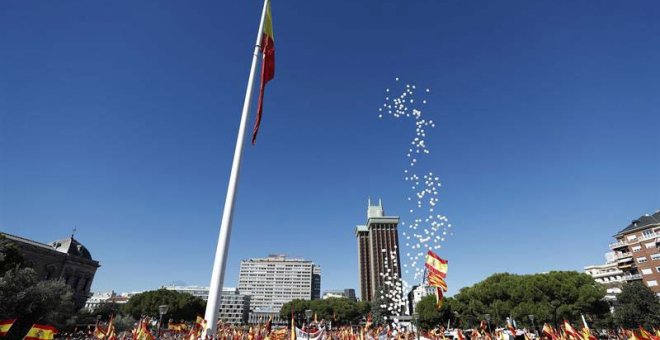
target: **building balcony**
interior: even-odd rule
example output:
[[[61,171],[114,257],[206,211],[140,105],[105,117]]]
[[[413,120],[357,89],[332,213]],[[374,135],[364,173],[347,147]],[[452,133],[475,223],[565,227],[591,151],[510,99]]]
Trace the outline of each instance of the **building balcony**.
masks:
[[[633,275],[628,275],[624,276],[624,279],[627,281],[640,280],[642,279],[642,275],[640,274],[631,274]]]
[[[616,253],[613,258],[616,260],[619,260],[627,258],[632,258],[632,253],[628,252],[624,253]]]
[[[646,241],[644,240],[654,239],[660,237],[660,234],[658,233],[650,233],[652,234],[643,235],[638,239],[641,241]]]
[[[627,246],[629,244],[625,241],[620,241],[618,242],[609,244],[610,249],[615,249]]]

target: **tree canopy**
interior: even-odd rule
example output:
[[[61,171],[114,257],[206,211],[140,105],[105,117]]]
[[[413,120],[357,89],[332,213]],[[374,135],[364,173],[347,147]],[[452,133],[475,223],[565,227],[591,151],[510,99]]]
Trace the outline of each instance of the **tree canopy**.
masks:
[[[39,281],[36,273],[23,258],[15,245],[0,234],[0,319],[18,319],[12,327],[6,337],[7,340],[20,339],[25,335],[33,323],[38,322],[50,324],[60,329],[75,322],[72,317],[74,313],[73,294],[69,286],[60,280]]]
[[[71,318],[74,314],[73,294],[69,286],[60,280],[38,281],[35,271],[31,268],[20,268],[16,267],[5,272],[0,280],[0,319],[16,318],[17,320],[7,336],[8,340],[22,338],[33,323],[38,322],[50,324],[60,329],[74,322]]]
[[[495,274],[472,286],[461,289],[454,297],[446,302],[441,311],[434,314],[430,312],[427,299],[420,307],[420,322],[424,311],[424,320],[445,322],[452,313],[462,327],[473,327],[486,318],[486,314],[490,315],[491,323],[502,326],[510,315],[520,326],[533,327],[528,315],[534,315],[537,327],[546,321],[551,324],[566,319],[573,323],[580,323],[580,313],[584,314],[591,320],[605,318],[609,310],[608,304],[603,299],[606,290],[586,274],[570,271],[555,271],[542,274],[520,275],[505,273]],[[440,312],[445,313],[440,317]]]
[[[284,320],[290,320],[292,311],[297,323],[305,322],[306,318],[304,314],[305,310],[310,310],[317,315],[318,320],[324,319],[330,322],[334,317],[333,325],[338,325],[357,324],[369,311],[371,305],[367,302],[356,302],[347,298],[329,298],[321,300],[293,300],[283,305],[280,311],[280,317]]]
[[[617,300],[614,309],[614,321],[619,325],[628,328],[636,328],[639,324],[648,329],[660,325],[660,303],[653,292],[645,285],[641,282],[633,282],[624,285],[621,293],[617,296]]]
[[[131,316],[136,319],[144,315],[156,317],[159,315],[159,305],[168,305],[168,310],[166,318],[171,318],[175,320],[185,320],[189,321],[194,320],[198,314],[203,314],[206,303],[201,299],[190,294],[164,289],[160,289],[137,294],[131,297],[126,304],[122,306],[122,312]]]

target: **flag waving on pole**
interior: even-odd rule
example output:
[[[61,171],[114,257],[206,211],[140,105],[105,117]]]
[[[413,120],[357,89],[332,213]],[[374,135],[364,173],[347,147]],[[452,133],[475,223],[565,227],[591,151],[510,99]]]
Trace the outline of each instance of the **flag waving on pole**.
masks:
[[[275,54],[274,39],[270,4],[270,0],[267,5],[260,47],[263,55],[262,59],[261,80],[257,112],[252,138],[252,144],[255,144],[262,117],[263,101],[265,85],[274,78],[275,68]]]
[[[427,254],[425,266],[428,271],[428,284],[433,287],[436,287],[436,308],[440,308],[442,305],[443,296],[443,292],[447,292],[448,288],[445,280],[448,267],[448,261],[441,258],[436,254],[433,251],[429,250]]]

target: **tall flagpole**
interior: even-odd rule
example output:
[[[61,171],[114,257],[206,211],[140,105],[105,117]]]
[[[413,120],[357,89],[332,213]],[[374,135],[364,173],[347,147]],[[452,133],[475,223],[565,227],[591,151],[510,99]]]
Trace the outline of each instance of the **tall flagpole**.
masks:
[[[231,231],[234,204],[236,191],[245,136],[247,122],[258,58],[261,48],[261,43],[267,6],[269,0],[264,0],[263,8],[251,65],[238,133],[233,160],[222,218],[209,290],[209,294],[204,318],[207,322],[208,327],[204,330],[203,339],[208,335],[215,335],[217,328],[217,321],[220,299],[224,278],[227,255]]]

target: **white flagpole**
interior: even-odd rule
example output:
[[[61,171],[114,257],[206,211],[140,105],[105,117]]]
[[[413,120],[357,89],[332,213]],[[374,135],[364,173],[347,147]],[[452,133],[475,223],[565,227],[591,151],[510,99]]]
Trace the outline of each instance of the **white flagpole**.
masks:
[[[242,112],[236,144],[226,197],[222,218],[213,268],[209,289],[209,294],[205,313],[205,317],[208,327],[204,330],[203,339],[207,334],[211,336],[215,335],[217,328],[217,320],[219,309],[229,243],[231,231],[233,210],[243,148],[245,137],[246,127],[252,94],[254,79],[258,58],[261,48],[261,43],[265,17],[269,0],[264,0],[264,4],[263,8],[253,55]]]

